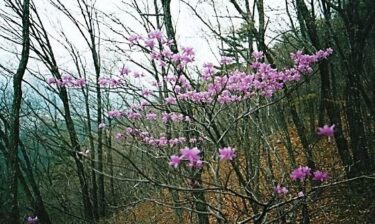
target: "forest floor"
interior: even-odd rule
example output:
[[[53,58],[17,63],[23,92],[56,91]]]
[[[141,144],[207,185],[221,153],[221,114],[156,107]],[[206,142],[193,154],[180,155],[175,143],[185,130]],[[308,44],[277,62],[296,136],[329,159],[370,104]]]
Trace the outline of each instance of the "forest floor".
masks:
[[[360,224],[375,224],[375,180],[367,179],[359,179],[354,181],[348,182],[325,188],[313,199],[308,199],[308,206],[310,214],[310,223],[315,224],[325,223]],[[145,223],[172,224],[177,223],[194,223],[189,212],[184,212],[182,217],[178,217],[174,209],[164,207],[150,201],[138,204],[129,210],[125,211],[119,211],[103,223],[113,224],[136,223],[138,224]],[[328,171],[330,175],[330,179],[328,183],[336,182],[345,179],[344,174],[344,170],[333,142],[326,139],[321,139],[316,144],[313,152],[317,167]],[[238,214],[238,208],[242,205],[238,200],[230,198],[224,198],[226,207],[224,212],[229,216],[233,216],[231,222],[235,223],[234,219]],[[294,130],[290,130],[292,142],[294,146],[298,164],[305,165],[305,160],[302,152],[301,145]],[[281,164],[287,164],[287,152],[285,148],[280,145],[279,136],[274,139],[275,145],[279,144],[278,153],[278,157],[282,158]],[[271,223],[300,223],[300,211],[290,222],[288,217],[285,222],[275,219]],[[160,191],[160,194],[155,196],[155,200],[170,198],[169,192],[164,191]],[[207,195],[208,201],[215,200],[215,196]],[[216,223],[216,219],[210,219],[211,223]],[[271,156],[272,161],[276,160],[276,156]],[[229,171],[224,168],[223,172]],[[185,195],[186,199],[191,196]],[[240,155],[238,160],[242,161]],[[261,159],[265,162],[265,158]],[[271,221],[273,215],[271,214]]]

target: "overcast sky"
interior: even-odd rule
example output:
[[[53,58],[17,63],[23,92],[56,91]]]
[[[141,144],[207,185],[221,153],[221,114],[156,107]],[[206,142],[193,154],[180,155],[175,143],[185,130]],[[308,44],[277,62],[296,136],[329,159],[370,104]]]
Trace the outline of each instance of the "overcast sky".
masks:
[[[177,39],[181,46],[190,46],[195,47],[197,64],[200,65],[204,62],[209,61],[215,61],[218,56],[218,47],[219,43],[214,40],[211,34],[199,19],[195,17],[191,9],[179,0],[172,0],[171,10],[174,23],[176,27]],[[77,28],[60,12],[51,6],[48,0],[34,0],[37,7],[51,36],[57,39],[53,41],[60,65],[67,66],[71,63],[71,59],[63,49],[57,40],[61,40],[58,34],[61,29],[71,39],[69,40],[79,48],[82,54],[88,53],[88,48],[83,39],[77,31]],[[279,32],[281,27],[286,27],[286,15],[281,12],[285,12],[285,0],[265,0],[265,5],[267,25],[266,41],[268,42]],[[96,0],[96,7],[100,10],[109,14],[113,14],[122,19],[126,26],[130,26],[135,30],[142,31],[142,26],[135,22],[133,18],[123,12],[126,8],[122,2],[128,3],[132,0]],[[214,16],[213,7],[210,6],[211,0],[190,0],[189,2],[194,6],[201,16],[216,25],[216,19]],[[214,0],[217,10],[218,16],[238,16],[238,14],[228,0]],[[62,0],[67,7],[72,10],[73,14],[79,16],[79,11],[76,5],[76,0]],[[231,20],[221,18],[222,29],[233,24],[238,27],[241,21],[238,17]],[[8,63],[13,60],[11,55],[6,53],[0,49],[0,63]],[[144,5],[146,9],[148,3],[151,8],[154,0],[138,1],[140,6]],[[102,37],[110,37],[107,29],[102,25]],[[106,57],[110,58],[111,54],[106,54],[105,49],[102,49],[102,54]],[[2,3],[0,3],[0,7],[3,7]],[[14,47],[9,48],[14,49]]]

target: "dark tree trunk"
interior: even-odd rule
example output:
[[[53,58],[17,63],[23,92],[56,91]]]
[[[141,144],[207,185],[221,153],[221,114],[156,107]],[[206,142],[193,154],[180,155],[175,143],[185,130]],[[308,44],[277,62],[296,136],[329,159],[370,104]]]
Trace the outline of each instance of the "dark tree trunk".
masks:
[[[341,118],[340,117],[340,108],[336,105],[331,91],[330,79],[330,75],[328,63],[324,61],[319,64],[319,70],[321,81],[321,109],[325,109],[328,115],[331,124],[335,124],[336,126],[335,139],[337,147],[338,152],[345,168],[348,174],[350,166],[352,165],[352,161],[350,152],[348,146],[348,144],[343,134]],[[306,26],[307,32],[313,46],[317,49],[321,49],[321,45],[318,34],[317,30],[317,26],[306,5],[303,0],[296,0],[298,13],[300,13],[303,20],[298,21],[305,24],[299,24],[302,26]]]
[[[25,149],[22,143],[20,148],[26,165],[24,168],[24,171],[27,175],[29,182],[29,186],[30,184],[31,188],[34,193],[34,205],[36,209],[36,214],[39,218],[42,223],[44,224],[48,224],[52,223],[50,219],[49,215],[45,207],[39,187],[34,177],[34,176],[30,159],[27,154]]]
[[[22,96],[22,82],[26,69],[29,57],[30,42],[29,31],[30,22],[29,19],[29,0],[23,0],[22,19],[22,48],[21,59],[16,73],[13,79],[13,89],[14,93],[12,105],[12,113],[10,125],[9,139],[8,168],[9,204],[10,213],[7,222],[14,224],[20,223],[20,217],[18,203],[18,175],[20,175],[18,172],[18,149],[19,143],[20,121],[20,115]]]

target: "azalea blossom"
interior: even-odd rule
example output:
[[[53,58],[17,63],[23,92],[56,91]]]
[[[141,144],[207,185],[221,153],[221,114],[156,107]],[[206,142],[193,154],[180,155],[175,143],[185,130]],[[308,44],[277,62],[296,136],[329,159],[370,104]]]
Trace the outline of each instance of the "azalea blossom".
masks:
[[[288,189],[285,187],[279,184],[274,188],[274,192],[279,195],[284,195],[288,193]]]
[[[198,155],[202,152],[196,147],[192,148],[186,147],[180,150],[182,156],[181,157],[185,160],[190,160],[188,161],[192,162],[200,160],[200,155]]]
[[[124,115],[123,114],[121,111],[117,110],[111,110],[113,111],[108,111],[107,114],[108,117],[112,119],[115,118],[119,118]]]
[[[199,159],[199,160],[194,161],[190,161],[188,165],[189,167],[196,168],[202,168],[203,166],[203,161]]]
[[[324,127],[319,127],[317,133],[318,135],[323,136],[332,137],[334,136],[334,132],[335,124],[334,124],[330,126],[326,125],[322,126]]]
[[[312,178],[313,180],[323,182],[327,180],[328,178],[328,173],[323,171],[318,171],[320,170],[316,171],[313,174],[313,178]]]
[[[225,56],[222,56],[220,60],[220,64],[225,65],[226,65],[230,64],[233,60],[233,58]]]
[[[148,33],[149,38],[154,39],[161,40],[163,36],[163,33],[159,30],[154,30]]]
[[[125,76],[123,75],[129,75],[130,71],[130,69],[126,67],[124,67],[120,69],[120,75],[121,75]]]
[[[39,223],[39,219],[36,215],[34,218],[30,216],[28,216],[26,220],[27,222],[27,224],[38,224]]]
[[[157,114],[156,114],[152,112],[146,114],[146,119],[149,120],[156,120],[157,118]]]
[[[176,155],[172,155],[170,158],[169,165],[175,168],[177,168],[181,162],[181,157],[180,157]]]
[[[117,140],[121,140],[124,136],[124,134],[120,133],[116,133],[115,138]]]
[[[166,104],[170,105],[175,104],[177,103],[176,98],[172,96],[170,96],[166,98],[165,99]]]
[[[301,182],[304,181],[305,178],[311,175],[311,168],[310,168],[306,166],[304,167],[300,166],[299,168],[294,169],[290,175],[290,177],[294,180],[298,180],[298,178]]]
[[[234,148],[229,147],[225,147],[220,149],[219,150],[219,154],[220,160],[233,160],[236,156],[236,152]]]

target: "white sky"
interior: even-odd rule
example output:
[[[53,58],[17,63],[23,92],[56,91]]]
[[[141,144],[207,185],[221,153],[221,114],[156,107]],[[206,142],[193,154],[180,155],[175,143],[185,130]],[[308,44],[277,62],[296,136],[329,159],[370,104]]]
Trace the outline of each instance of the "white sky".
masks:
[[[176,26],[177,39],[181,46],[190,46],[195,48],[197,65],[201,65],[203,62],[210,61],[216,62],[215,56],[218,57],[218,47],[219,43],[212,38],[213,36],[186,5],[178,0],[172,0],[171,8],[173,21]],[[52,7],[48,0],[34,0],[39,12],[42,16],[48,31],[54,38],[61,40],[59,36],[59,30],[63,30],[73,44],[84,54],[88,54],[88,48],[83,39],[78,32],[76,27],[60,12]],[[264,0],[267,19],[268,23],[267,36],[266,40],[268,41],[276,35],[275,29],[280,31],[280,27],[286,27],[286,15],[279,12],[285,12],[285,0]],[[120,6],[123,10],[125,5],[120,2],[130,3],[132,0],[96,0],[96,7],[103,12],[115,14],[127,25],[136,30],[142,30],[141,26],[137,25],[132,18],[119,10]],[[212,8],[209,4],[212,0],[186,0],[196,7],[198,12],[207,20],[215,24],[216,22]],[[228,0],[213,0],[218,9],[217,13],[221,16],[233,15],[238,16],[238,14]],[[59,59],[59,64],[70,68],[71,60],[67,53],[56,40],[52,40],[55,48],[56,54]],[[79,12],[75,0],[62,0],[67,7],[73,11],[73,14],[79,16]],[[0,63],[9,62],[10,55],[5,53],[0,48]],[[231,24],[230,20],[221,18],[222,29]],[[106,28],[102,26],[102,37],[108,36],[110,32]],[[152,7],[153,0],[138,1],[140,5],[150,3],[149,7]],[[109,53],[102,49],[103,58],[109,58],[113,57]],[[232,21],[237,28],[242,20],[234,18]],[[0,7],[4,4],[0,2]],[[90,57],[86,60],[90,61]]]

